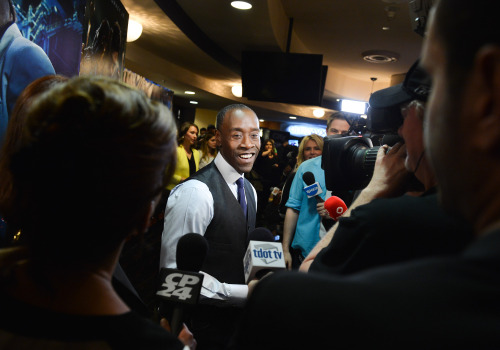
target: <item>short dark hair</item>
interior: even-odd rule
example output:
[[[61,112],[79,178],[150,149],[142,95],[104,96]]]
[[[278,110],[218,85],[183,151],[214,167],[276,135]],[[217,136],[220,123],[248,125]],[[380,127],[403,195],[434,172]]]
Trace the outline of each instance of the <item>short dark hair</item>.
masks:
[[[337,113],[333,113],[329,118],[327,122],[327,129],[328,129],[333,121],[339,119],[339,120],[343,120],[347,122],[347,117],[345,113],[343,112],[335,112]]]
[[[240,110],[244,109],[249,110],[253,112],[253,110],[249,107],[243,104],[233,104],[226,106],[219,111],[216,118],[216,129],[220,131],[220,130],[222,126],[225,115],[229,112],[233,110]]]

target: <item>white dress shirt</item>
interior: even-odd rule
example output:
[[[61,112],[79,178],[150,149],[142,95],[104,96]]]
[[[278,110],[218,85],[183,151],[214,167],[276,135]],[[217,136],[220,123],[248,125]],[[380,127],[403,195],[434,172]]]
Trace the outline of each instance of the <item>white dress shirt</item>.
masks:
[[[195,233],[204,234],[214,215],[214,203],[212,195],[207,185],[201,181],[192,179],[184,182],[173,188],[169,196],[165,212],[165,216],[160,259],[160,267],[177,268],[175,259],[177,243],[182,236],[188,233]],[[246,299],[248,291],[247,285],[229,284],[220,282],[212,276],[201,271],[205,275],[200,297],[200,303],[233,306],[241,306]],[[214,161],[216,166],[233,194],[237,199],[237,188],[236,181],[242,176],[218,153]],[[257,194],[252,185],[255,201],[257,206]]]

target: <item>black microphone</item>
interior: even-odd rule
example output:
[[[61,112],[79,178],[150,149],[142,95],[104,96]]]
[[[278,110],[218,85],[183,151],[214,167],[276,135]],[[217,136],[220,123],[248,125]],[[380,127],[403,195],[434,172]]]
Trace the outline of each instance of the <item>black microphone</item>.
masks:
[[[246,283],[253,279],[259,279],[269,272],[274,270],[286,268],[281,243],[275,241],[274,236],[268,228],[259,227],[249,233],[249,244],[243,260],[245,280]]]
[[[258,227],[249,233],[248,237],[247,244],[251,241],[275,242],[275,240],[274,236],[271,231],[267,228],[263,227]]]
[[[185,311],[197,304],[201,290],[204,275],[199,273],[208,252],[208,244],[206,240],[202,235],[195,233],[188,233],[181,237],[177,245],[176,260],[178,269],[161,268],[159,287],[156,295],[161,301],[159,309],[160,314],[164,317],[171,315],[170,320],[171,330],[173,334],[177,336],[182,329],[185,318]]]
[[[177,268],[180,270],[184,270],[194,272],[199,272],[202,266],[208,252],[208,243],[202,235],[195,233],[188,233],[180,238],[177,245],[176,258]]]
[[[303,174],[303,180],[306,184],[308,186],[304,187],[304,190],[309,199],[310,198],[314,197],[318,203],[322,203],[325,201],[318,195],[323,192],[319,183],[315,181],[315,177],[313,173],[308,171]]]

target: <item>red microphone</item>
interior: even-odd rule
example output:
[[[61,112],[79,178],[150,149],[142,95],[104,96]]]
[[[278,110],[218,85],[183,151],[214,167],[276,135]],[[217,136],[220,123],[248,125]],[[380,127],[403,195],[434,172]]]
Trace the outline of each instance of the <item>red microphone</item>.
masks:
[[[344,201],[340,198],[336,196],[331,196],[324,202],[324,206],[327,211],[328,211],[330,217],[337,221],[339,217],[343,215],[343,214],[347,209],[347,207]]]

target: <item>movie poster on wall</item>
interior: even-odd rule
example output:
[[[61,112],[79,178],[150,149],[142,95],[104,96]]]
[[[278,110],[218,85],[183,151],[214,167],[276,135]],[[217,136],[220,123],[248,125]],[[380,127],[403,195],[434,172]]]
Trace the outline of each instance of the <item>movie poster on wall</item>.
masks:
[[[54,68],[56,73],[70,77],[78,74],[80,63],[82,44],[83,25],[85,4],[87,0],[75,0],[71,1],[63,0],[12,0],[16,13],[17,19],[16,23],[22,35],[42,48],[49,58]]]
[[[127,11],[120,1],[116,0],[87,0],[85,7],[82,58],[81,56],[80,75],[104,75],[113,77],[121,80],[123,74],[125,50],[129,16]]]

